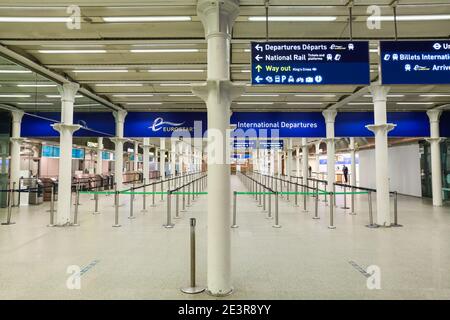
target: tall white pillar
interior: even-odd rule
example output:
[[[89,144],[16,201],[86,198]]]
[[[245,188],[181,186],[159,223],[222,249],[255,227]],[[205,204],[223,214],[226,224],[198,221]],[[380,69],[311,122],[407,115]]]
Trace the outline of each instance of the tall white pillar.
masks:
[[[160,142],[159,156],[160,158],[159,166],[160,172],[160,176],[162,180],[165,180],[166,177],[165,172],[165,147],[166,149],[165,143],[165,139],[161,137]]]
[[[208,202],[207,281],[208,291],[213,295],[225,295],[232,292],[231,279],[230,198],[230,170],[228,145],[229,147],[230,109],[231,101],[243,92],[243,87],[233,85],[230,80],[230,51],[231,29],[239,11],[239,0],[198,0],[197,13],[203,24],[208,45],[207,59],[208,63],[207,80],[206,86],[193,86],[193,92],[204,100],[207,106],[208,122]]]
[[[103,163],[102,154],[104,146],[103,145],[103,139],[102,137],[98,137],[97,144],[97,154],[96,159],[97,159],[95,172],[97,173],[95,174],[101,175],[103,172]]]
[[[143,178],[146,183],[149,183],[150,179],[149,175],[150,167],[150,147],[151,147],[149,138],[143,138],[143,146],[142,144],[143,152]]]
[[[10,166],[10,181],[12,187],[15,181],[16,188],[20,188],[20,154],[21,144],[23,140],[21,137],[21,123],[24,112],[20,110],[11,110],[12,118],[12,135],[10,140],[11,142],[11,148],[10,155],[11,153]],[[17,206],[19,198],[15,196],[15,202],[17,202],[12,205]]]
[[[351,162],[351,176],[350,183],[352,186],[356,186],[357,177],[356,174],[356,147],[355,142],[353,137],[351,137],[350,140],[350,144]]]
[[[327,178],[328,186],[329,190],[332,190],[333,184],[335,181],[335,131],[334,129],[335,119],[337,112],[334,110],[326,110],[322,112],[325,119],[326,125],[326,132],[327,154]]]
[[[303,158],[302,165],[303,179],[304,183],[306,183],[309,176],[309,166],[308,162],[309,154],[309,150],[307,142],[307,138],[302,138],[302,160]]]
[[[376,190],[377,218],[377,224],[381,226],[390,226],[391,222],[389,188],[388,163],[388,132],[392,130],[395,126],[395,125],[387,123],[387,114],[386,110],[387,96],[390,88],[376,84],[372,84],[369,88],[372,95],[374,106],[374,116],[375,124],[366,126],[366,127],[375,134],[375,154]]]
[[[287,157],[286,163],[287,167],[287,176],[290,178],[292,174],[292,167],[293,149],[293,143],[292,138],[289,138],[288,141],[288,146],[286,155]]]
[[[439,119],[442,112],[435,109],[427,111],[430,123],[430,138],[426,140],[430,143],[431,153],[431,162],[432,184],[432,196],[433,206],[442,206],[443,202],[442,191],[442,181],[441,158],[440,143],[441,141],[439,127]]]
[[[116,137],[109,139],[115,143],[115,160],[114,177],[114,181],[116,184],[118,190],[122,190],[123,184],[123,146],[125,141],[128,141],[123,137],[124,133],[124,123],[127,112],[123,110],[119,110],[112,112],[115,118],[116,130]]]
[[[80,125],[73,125],[73,108],[76,93],[79,89],[79,85],[75,83],[66,83],[61,86],[57,86],[61,96],[61,123],[53,124],[52,127],[60,133],[60,150],[59,167],[58,190],[57,213],[56,216],[56,225],[63,226],[70,223],[72,198],[71,187],[72,189],[72,157],[73,133],[81,127]]]
[[[320,155],[321,153],[320,148],[321,142],[319,139],[319,141],[315,143],[315,172],[318,173],[320,172]],[[319,178],[319,176],[316,177]]]

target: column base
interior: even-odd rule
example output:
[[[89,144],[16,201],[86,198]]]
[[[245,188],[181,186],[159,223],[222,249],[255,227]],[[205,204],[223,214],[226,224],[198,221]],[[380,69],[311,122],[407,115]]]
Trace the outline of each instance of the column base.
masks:
[[[189,287],[185,288],[181,288],[180,291],[186,294],[196,294],[204,292],[206,289],[202,287]]]
[[[215,297],[225,297],[231,295],[234,291],[234,290],[232,287],[228,292],[224,293],[212,293],[209,289],[205,289],[205,292],[209,295]]]

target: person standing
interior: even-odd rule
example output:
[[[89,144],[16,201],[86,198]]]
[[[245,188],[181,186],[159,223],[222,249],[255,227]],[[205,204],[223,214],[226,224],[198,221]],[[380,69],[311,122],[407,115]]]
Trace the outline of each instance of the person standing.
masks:
[[[348,166],[347,168],[344,164],[342,171],[344,176],[345,183],[347,184],[348,182]]]

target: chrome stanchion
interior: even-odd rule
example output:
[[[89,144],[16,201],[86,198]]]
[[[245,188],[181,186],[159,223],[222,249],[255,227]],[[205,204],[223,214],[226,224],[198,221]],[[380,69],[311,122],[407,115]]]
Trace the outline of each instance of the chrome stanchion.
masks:
[[[163,191],[164,187],[164,180],[161,180],[161,194],[160,201],[163,202],[164,200],[163,195],[164,189]]]
[[[333,182],[332,190],[333,198],[334,196],[333,202],[335,207],[337,207],[336,194],[336,186]],[[331,201],[330,202],[331,204]]]
[[[393,227],[403,227],[403,225],[399,224],[398,223],[398,194],[396,190],[394,193],[394,223],[390,225]]]
[[[186,210],[186,199],[185,195],[186,191],[185,190],[185,186],[183,186],[181,190],[182,190],[183,194],[182,195],[182,210],[180,211],[185,212]]]
[[[167,195],[167,211],[166,224],[162,226],[164,226],[166,228],[173,228],[174,226],[171,221],[171,194],[170,190],[168,190]]]
[[[349,209],[351,208],[347,207],[347,196],[346,189],[347,191],[345,184],[344,187],[344,203],[343,207],[340,208],[345,210]]]
[[[272,193],[269,193],[268,196],[268,214],[266,218],[267,219],[273,219],[272,214],[272,203],[271,199]],[[273,192],[272,189],[271,192]]]
[[[190,286],[186,288],[182,288],[180,289],[183,293],[190,294],[195,294],[203,292],[206,288],[196,286],[196,252],[195,237],[195,233],[196,219],[194,218],[190,218]]]
[[[308,190],[306,186],[304,185],[302,186],[303,192],[303,212],[308,212],[307,207],[307,194]]]
[[[143,207],[141,211],[142,212],[144,213],[147,212],[146,205],[146,180],[144,177],[143,182]]]
[[[98,204],[99,200],[98,193],[94,193],[94,195],[95,205],[93,214],[99,214],[99,210],[98,206],[99,202]]]
[[[119,193],[117,190],[117,185],[118,184],[114,183],[114,197],[115,215],[115,222],[113,226],[114,227],[121,227],[121,225],[119,223]]]
[[[79,202],[79,189],[76,190],[75,201],[75,206],[74,217],[74,221],[72,225],[73,226],[79,226],[78,221]],[[62,200],[63,199],[59,200],[62,201]]]
[[[331,229],[335,229],[336,227],[334,225],[334,203],[333,203],[335,198],[333,193],[334,192],[330,193],[330,206],[329,204],[330,210],[329,224],[328,228]]]
[[[135,219],[134,212],[134,202],[133,204],[134,200],[133,201],[134,197],[133,191],[131,191],[130,196],[130,210],[128,219]]]
[[[318,214],[318,209],[319,197],[319,193],[318,184],[316,184],[315,187],[315,196],[314,200],[315,204],[315,211],[313,219],[320,219],[319,215]]]
[[[238,228],[237,222],[237,193],[235,190],[233,193],[233,222],[231,228]]]
[[[175,195],[176,201],[176,211],[174,219],[175,217],[175,219],[179,219],[180,218],[179,213],[179,195],[177,191]]]
[[[374,224],[373,219],[372,202],[372,196],[371,191],[368,191],[368,196],[369,214],[369,225],[366,225],[366,227],[371,228],[377,228],[380,227],[376,224]]]
[[[295,186],[295,201],[294,206],[296,207],[300,206],[298,204],[298,183],[296,183]]]
[[[8,193],[8,197],[7,201],[8,205],[7,214],[7,218],[6,222],[2,223],[2,225],[9,225],[14,224],[16,223],[11,221],[12,215],[12,206],[14,189],[12,189],[12,183],[10,186],[10,189]]]
[[[46,226],[51,227],[55,226],[54,221],[54,211],[55,213],[54,206],[54,187],[52,184],[51,188],[50,203],[50,211],[49,209],[50,215],[50,223]]]
[[[190,192],[191,188],[190,189],[190,184],[188,184],[187,187],[188,187],[187,198],[187,205],[186,205],[187,207],[191,206],[190,196]]]
[[[155,181],[152,185],[152,205],[150,206],[154,207],[156,206],[155,202],[156,192],[156,183]]]
[[[350,214],[352,215],[356,215],[355,210],[355,189],[352,185],[351,190],[351,210]]]
[[[274,225],[271,227],[277,228],[281,228],[281,225],[279,225],[279,205],[278,196],[276,192],[275,195],[275,216]]]

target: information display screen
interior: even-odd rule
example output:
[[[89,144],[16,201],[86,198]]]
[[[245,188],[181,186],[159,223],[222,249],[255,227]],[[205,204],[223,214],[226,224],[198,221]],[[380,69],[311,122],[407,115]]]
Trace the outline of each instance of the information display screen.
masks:
[[[252,55],[251,68],[253,85],[366,85],[370,84],[369,42],[365,41],[323,41],[319,42],[251,42]]]

